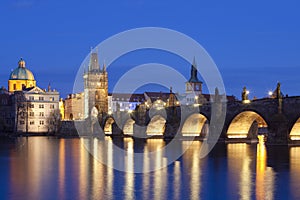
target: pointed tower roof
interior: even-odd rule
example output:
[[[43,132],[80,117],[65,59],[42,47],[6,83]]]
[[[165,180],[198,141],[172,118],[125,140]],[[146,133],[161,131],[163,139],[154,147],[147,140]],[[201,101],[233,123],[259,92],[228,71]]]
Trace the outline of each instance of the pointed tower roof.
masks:
[[[96,52],[91,52],[90,56],[89,67],[88,66],[89,71],[99,71],[100,69],[99,61],[98,60],[98,53]]]
[[[102,69],[104,73],[106,70],[106,64],[104,59],[103,66],[103,68]]]
[[[199,82],[203,83],[200,81],[199,80],[197,76],[197,66],[195,57],[194,56],[193,63],[191,66],[191,76],[188,82]]]

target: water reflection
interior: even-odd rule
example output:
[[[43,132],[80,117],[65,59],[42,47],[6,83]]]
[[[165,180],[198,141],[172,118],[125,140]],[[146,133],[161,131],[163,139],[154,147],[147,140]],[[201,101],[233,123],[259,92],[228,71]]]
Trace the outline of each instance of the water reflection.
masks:
[[[294,199],[300,199],[300,161],[300,147],[291,147],[290,150],[290,181],[291,185],[290,188],[290,192],[292,195],[291,197]]]
[[[259,199],[274,199],[274,184],[275,174],[272,168],[267,166],[267,152],[266,147],[264,143],[264,136],[259,136],[259,143],[257,144],[257,148],[256,169],[256,198]]]
[[[236,194],[235,198],[244,199],[251,199],[251,196],[253,188],[252,183],[251,185],[252,179],[252,173],[251,166],[253,159],[253,155],[251,155],[252,152],[249,145],[245,144],[228,144],[227,147],[228,164],[229,176],[229,183],[231,184],[235,182],[240,184],[235,185],[231,185],[230,190],[232,194]],[[238,194],[233,191],[239,191]]]
[[[222,198],[233,199],[261,199],[300,198],[300,147],[290,147],[287,156],[284,151],[274,147],[267,148],[260,137],[260,144],[237,144],[217,145],[212,153],[204,159],[199,158],[202,143],[198,141],[177,141],[177,148],[174,152],[190,147],[183,156],[166,168],[152,172],[136,174],[117,171],[99,162],[85,149],[84,145],[90,147],[95,156],[101,156],[111,167],[116,163],[122,163],[128,171],[134,171],[135,163],[139,162],[145,171],[152,165],[159,166],[167,162],[169,157],[163,148],[166,144],[164,140],[155,139],[142,142],[133,140],[129,138],[113,140],[107,136],[106,142],[93,138],[85,139],[59,139],[42,137],[21,138],[9,150],[9,157],[0,159],[0,167],[9,164],[9,171],[3,171],[2,174],[9,173],[8,177],[2,176],[2,184],[9,184],[9,190],[1,194],[1,198],[22,199],[168,199],[197,199],[201,198],[208,199]],[[118,155],[112,150],[115,144],[127,151],[123,155]],[[140,160],[135,159],[134,152],[143,152],[145,156]],[[151,164],[148,155],[154,151],[158,151],[155,158]]]

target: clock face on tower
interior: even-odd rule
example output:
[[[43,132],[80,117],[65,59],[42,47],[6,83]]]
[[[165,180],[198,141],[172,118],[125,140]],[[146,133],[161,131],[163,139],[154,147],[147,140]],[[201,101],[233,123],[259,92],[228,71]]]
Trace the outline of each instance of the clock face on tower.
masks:
[[[200,87],[197,83],[195,86],[195,90],[198,91],[200,90]]]

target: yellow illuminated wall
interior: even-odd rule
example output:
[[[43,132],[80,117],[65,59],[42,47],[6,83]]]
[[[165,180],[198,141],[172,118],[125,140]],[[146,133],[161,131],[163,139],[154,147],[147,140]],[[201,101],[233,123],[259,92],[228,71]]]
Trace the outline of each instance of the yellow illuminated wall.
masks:
[[[20,91],[23,89],[23,85],[25,88],[36,87],[36,81],[34,80],[8,80],[8,88],[9,92]]]
[[[65,114],[64,103],[62,99],[59,101],[59,107],[61,118],[61,120],[64,120],[65,119],[64,112]]]

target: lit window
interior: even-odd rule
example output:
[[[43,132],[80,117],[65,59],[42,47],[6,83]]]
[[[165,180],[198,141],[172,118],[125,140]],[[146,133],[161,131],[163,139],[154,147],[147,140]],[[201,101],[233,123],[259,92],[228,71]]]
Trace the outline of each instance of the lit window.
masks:
[[[50,97],[50,101],[54,101],[54,97]]]

